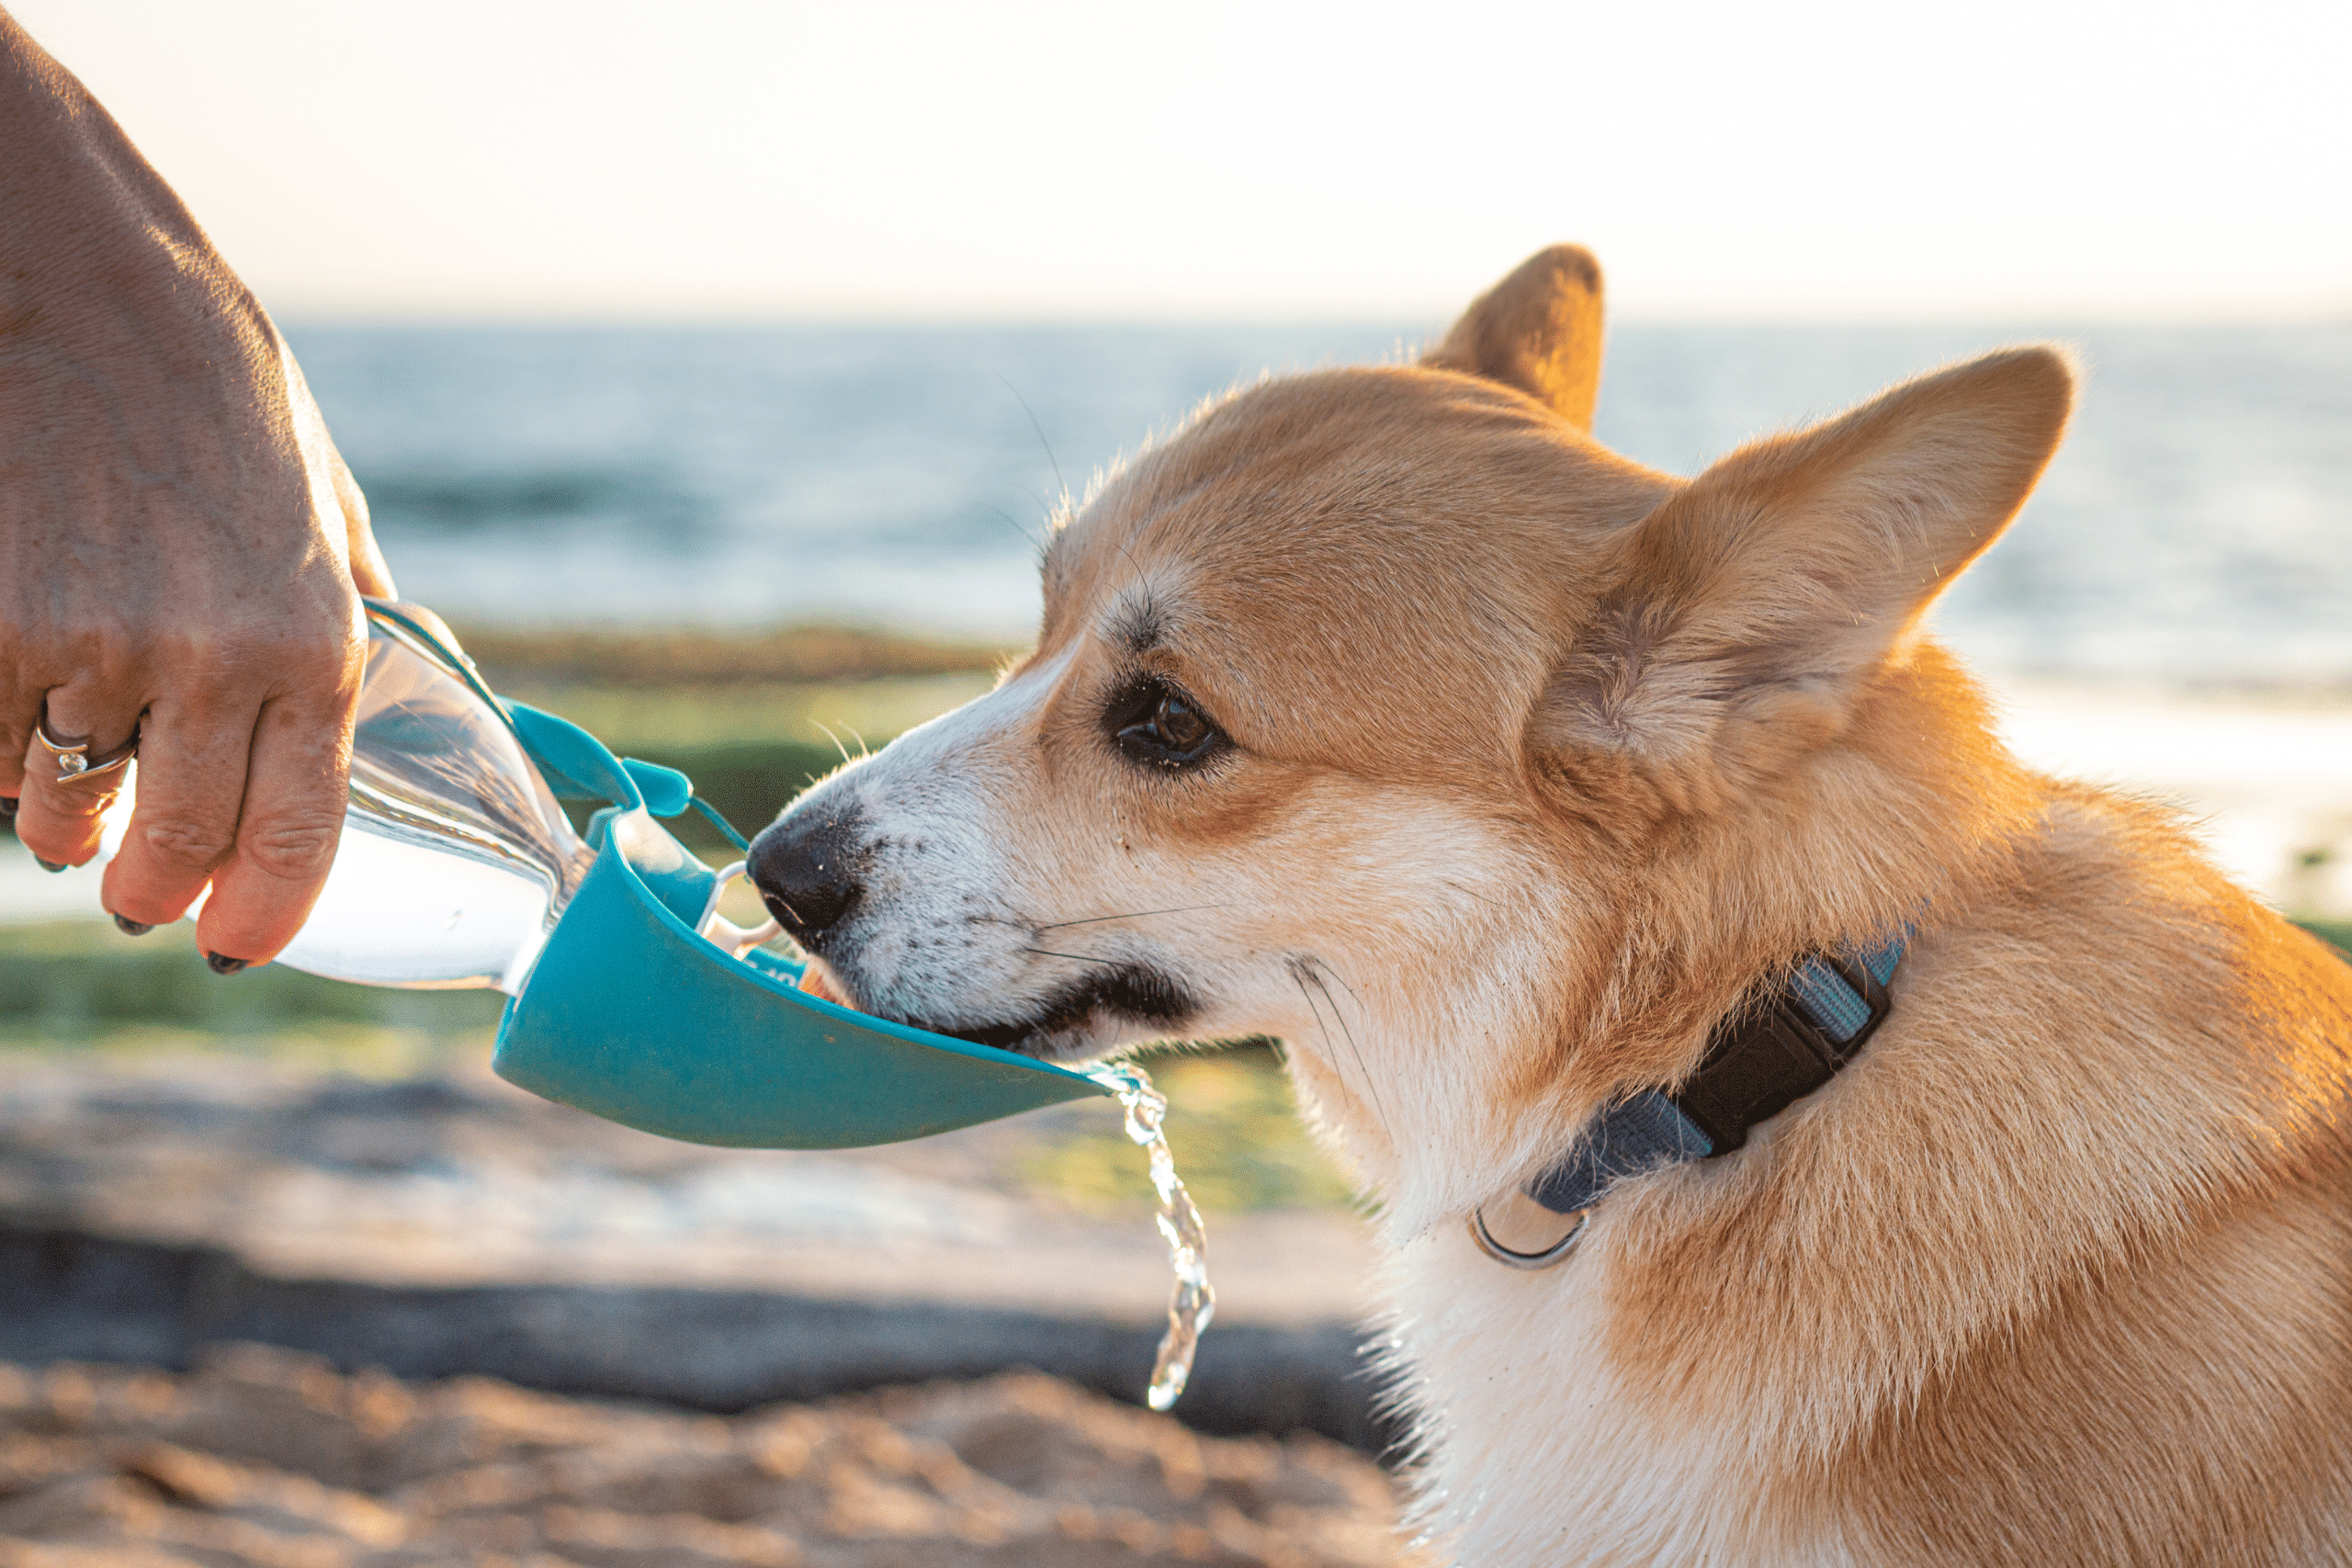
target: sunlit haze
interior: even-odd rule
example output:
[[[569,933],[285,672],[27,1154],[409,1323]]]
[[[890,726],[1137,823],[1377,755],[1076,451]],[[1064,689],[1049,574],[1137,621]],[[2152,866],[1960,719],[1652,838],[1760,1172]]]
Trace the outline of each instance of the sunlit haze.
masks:
[[[394,6],[274,0],[17,0],[9,8],[107,103],[279,314],[313,317],[1207,319],[1440,317],[1539,243],[1580,238],[1602,256],[1621,314],[1654,320],[2300,320],[2352,312],[2352,6],[2284,4],[2206,7],[2062,4],[1299,6],[543,4],[434,0]]]

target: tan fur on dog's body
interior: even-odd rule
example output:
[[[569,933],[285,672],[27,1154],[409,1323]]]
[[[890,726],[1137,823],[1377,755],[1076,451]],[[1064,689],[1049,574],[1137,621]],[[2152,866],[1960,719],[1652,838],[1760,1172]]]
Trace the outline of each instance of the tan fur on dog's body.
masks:
[[[861,913],[828,964],[870,1010],[966,1027],[1010,1018],[1093,964],[1140,965],[1184,990],[1188,1033],[1281,1033],[1305,1104],[1384,1201],[1402,1395],[1420,1419],[1420,1524],[1463,1564],[2352,1562],[2352,969],[2228,884],[2165,812],[2022,770],[1995,739],[1981,692],[1917,626],[1928,603],[2006,526],[2054,448],[2072,397],[2065,361],[2044,348],[2006,352],[1916,381],[1815,430],[1755,444],[1688,482],[1630,465],[1588,437],[1600,348],[1598,269],[1565,248],[1541,255],[1478,303],[1423,367],[1321,372],[1236,394],[1109,481],[1051,547],[1040,646],[994,693],[833,778],[795,810],[854,810],[866,827]],[[1740,1153],[1620,1183],[1563,1267],[1514,1273],[1475,1251],[1462,1217],[1539,1171],[1610,1099],[1689,1074],[1714,1021],[1806,952],[1917,923],[1890,1018],[1852,1068],[1757,1132]],[[1104,736],[1107,696],[1148,674],[1186,692],[1234,740],[1214,766],[1163,773],[1125,760]],[[1158,1032],[1107,1014],[1031,1043],[1069,1056]]]

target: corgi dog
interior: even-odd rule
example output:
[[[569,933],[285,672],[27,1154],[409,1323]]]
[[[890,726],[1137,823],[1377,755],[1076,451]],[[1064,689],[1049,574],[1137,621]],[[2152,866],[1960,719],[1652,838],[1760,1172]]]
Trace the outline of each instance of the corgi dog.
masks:
[[[759,837],[752,874],[828,993],[872,1013],[1058,1062],[1168,1037],[1281,1036],[1303,1111],[1378,1201],[1395,1395],[1412,1419],[1413,1530],[1441,1560],[1485,1568],[1609,1564],[2318,1563],[2352,1562],[2352,967],[2224,878],[2169,811],[2027,769],[2002,748],[1980,684],[1922,627],[1926,611],[2017,514],[2064,434],[2076,378],[2063,351],[2018,346],[1929,373],[1814,427],[1755,441],[1688,479],[1618,457],[1589,435],[1601,358],[1601,279],[1589,254],[1565,245],[1537,254],[1478,300],[1419,363],[1319,370],[1234,391],[1102,479],[1050,538],[1037,645],[989,694],[832,774]]]

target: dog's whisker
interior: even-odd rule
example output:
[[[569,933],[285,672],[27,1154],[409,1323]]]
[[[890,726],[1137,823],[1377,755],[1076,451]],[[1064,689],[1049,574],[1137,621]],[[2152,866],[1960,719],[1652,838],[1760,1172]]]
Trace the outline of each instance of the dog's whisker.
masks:
[[[1307,990],[1304,977],[1294,965],[1292,969],[1294,980],[1301,991],[1302,999],[1306,1001],[1324,1038],[1327,1056],[1331,1055],[1329,1029],[1323,1020],[1321,1011]]]
[[[1365,1080],[1367,1089],[1382,1126],[1394,1145],[1395,1133],[1385,1115],[1385,1107],[1377,1092],[1376,1081],[1372,1074],[1335,998],[1331,996],[1320,964],[1310,960],[1308,973],[1330,1007],[1333,1018],[1337,1021]],[[1354,991],[1342,977],[1341,984],[1354,997]]]
[[[845,745],[831,728],[822,722],[812,718],[809,722],[827,735],[829,739],[832,740],[845,763],[852,761]]]
[[[1347,990],[1359,1008],[1363,1006],[1360,995],[1345,976],[1330,966],[1327,961],[1317,960],[1316,965],[1317,976],[1338,980],[1343,989]]]
[[[1047,516],[1049,525],[1054,517],[1058,515],[1057,510],[1040,494],[1025,485],[1015,484],[1015,488],[1030,498]]]
[[[982,509],[995,514],[1013,528],[1035,551],[1042,554],[1044,546],[1039,536],[1031,533],[1008,513],[999,507],[983,502]]]
[[[1223,904],[1204,905],[1137,911],[1036,925],[1029,929],[1038,932],[1068,927],[1116,920],[1215,909],[1228,907]]]
[[[1340,1070],[1330,1041],[1329,1029],[1307,987],[1307,979],[1314,978],[1334,1019],[1338,1021],[1364,1078],[1366,1097],[1374,1107],[1377,1120],[1393,1145],[1395,1134],[1366,1065],[1328,987],[1323,985],[1313,959],[1295,960],[1289,966],[1323,1038],[1326,1053],[1344,1084],[1344,1073]]]
[[[1495,900],[1457,881],[1447,880],[1442,885],[1447,888],[1492,908],[1499,907]]]
[[[1055,473],[1057,486],[1066,506],[1069,501],[1069,491],[1049,441],[1035,412],[1012,381],[1001,372],[994,372],[1023,409],[1038,436]]]
[[[1117,968],[1119,961],[1093,956],[1069,953],[1031,946],[1025,946],[1021,950],[1028,953]]]

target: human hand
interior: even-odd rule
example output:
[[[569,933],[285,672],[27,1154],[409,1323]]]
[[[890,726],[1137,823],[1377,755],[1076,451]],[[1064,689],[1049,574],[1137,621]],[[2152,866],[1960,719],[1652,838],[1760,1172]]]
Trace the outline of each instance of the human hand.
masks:
[[[394,595],[360,495],[281,336],[182,207],[82,88],[0,12],[0,796],[17,796],[17,833],[46,865],[83,864],[97,852],[104,784],[71,782],[34,729],[99,761],[137,739],[140,796],[125,840],[104,879],[105,905],[129,931],[178,919],[209,885],[198,941],[223,973],[271,957],[300,927],[333,862],[344,815],[352,720],[366,643],[358,594]]]

